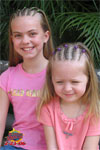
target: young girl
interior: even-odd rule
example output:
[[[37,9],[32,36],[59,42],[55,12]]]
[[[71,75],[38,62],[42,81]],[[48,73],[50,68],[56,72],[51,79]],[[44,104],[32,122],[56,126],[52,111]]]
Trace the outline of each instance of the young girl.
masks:
[[[4,132],[6,119],[9,105],[9,102],[11,102],[13,106],[13,109],[15,117],[15,121],[13,125],[15,132],[22,134],[22,139],[20,143],[24,141],[24,144],[19,144],[16,138],[12,147],[11,144],[11,140],[10,142],[11,137],[10,136],[8,141],[9,145],[10,146],[5,146],[5,148],[0,148],[6,150],[6,148],[11,147],[8,149],[18,149],[15,147],[21,147],[25,149],[32,150],[45,150],[46,148],[44,134],[42,125],[37,121],[36,116],[36,108],[39,97],[40,90],[41,90],[45,80],[46,69],[48,62],[46,58],[51,54],[53,50],[53,46],[52,42],[51,33],[47,18],[44,12],[41,10],[37,8],[25,8],[21,10],[19,10],[11,16],[9,27],[9,34],[10,50],[9,69],[3,73],[0,77],[0,146],[1,144]]]
[[[53,54],[49,59],[49,63],[47,69],[46,83],[45,84],[41,100],[38,109],[39,121],[44,124],[45,137],[46,135],[47,149],[50,150],[97,150],[98,146],[100,131],[100,101],[98,93],[98,87],[97,78],[94,69],[90,54],[87,48],[81,43],[76,43],[74,44],[63,44],[58,47],[53,53]]]

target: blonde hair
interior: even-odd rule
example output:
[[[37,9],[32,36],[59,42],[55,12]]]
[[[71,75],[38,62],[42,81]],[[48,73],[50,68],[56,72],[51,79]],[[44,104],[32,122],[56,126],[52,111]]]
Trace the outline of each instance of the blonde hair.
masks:
[[[9,66],[15,66],[19,63],[23,62],[23,60],[21,56],[17,53],[16,52],[13,47],[12,39],[11,38],[12,32],[11,27],[11,23],[14,18],[21,16],[34,16],[35,14],[39,14],[41,18],[41,26],[44,32],[48,31],[50,32],[50,36],[48,41],[46,42],[48,43],[44,43],[43,50],[43,54],[45,58],[48,58],[51,54],[53,50],[53,44],[52,39],[50,26],[49,25],[48,20],[44,12],[40,9],[36,7],[31,7],[33,8],[23,8],[22,10],[18,10],[13,14],[12,15],[10,19],[9,26],[9,50],[10,48],[9,57]]]
[[[95,71],[93,61],[90,52],[87,47],[83,44],[78,42],[79,43],[67,43],[63,44],[56,48],[52,55],[52,56],[49,57],[49,61],[47,69],[46,80],[42,94],[40,102],[38,108],[38,117],[43,106],[44,105],[49,103],[56,95],[56,93],[55,93],[52,81],[52,66],[54,62],[54,61],[59,60],[57,61],[70,60],[80,60],[83,55],[85,56],[85,72],[88,78],[88,81],[86,90],[82,98],[82,103],[88,105],[89,105],[88,113],[87,113],[86,117],[88,117],[90,115],[95,115],[97,119],[99,116],[100,118],[100,101],[99,97],[98,80]]]

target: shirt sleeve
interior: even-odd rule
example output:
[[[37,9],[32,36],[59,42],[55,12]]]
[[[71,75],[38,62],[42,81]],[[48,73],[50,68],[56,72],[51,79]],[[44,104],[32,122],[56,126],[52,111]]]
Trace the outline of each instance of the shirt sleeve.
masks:
[[[9,78],[10,68],[8,69],[0,75],[0,88],[1,88],[5,91],[7,91],[8,82]]]
[[[88,132],[87,131],[87,136],[98,136],[99,135],[100,137],[100,118],[99,120],[95,120],[92,118],[90,122]]]
[[[50,112],[53,111],[49,109],[51,108],[46,105],[45,106],[43,106],[40,113],[39,122],[40,122],[45,125],[49,126],[53,126],[52,119],[52,117],[50,116],[52,116]]]

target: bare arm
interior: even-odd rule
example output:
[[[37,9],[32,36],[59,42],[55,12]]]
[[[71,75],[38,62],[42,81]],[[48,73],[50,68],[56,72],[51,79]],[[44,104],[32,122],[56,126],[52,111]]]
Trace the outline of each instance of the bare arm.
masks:
[[[9,100],[7,95],[5,91],[0,88],[0,145],[1,147],[3,135],[4,133],[6,120],[9,106]]]
[[[83,150],[97,150],[98,149],[99,137],[100,136],[87,136],[83,146]]]
[[[58,148],[56,140],[55,133],[53,127],[48,126],[44,126],[45,137],[46,137],[47,150],[58,150]]]

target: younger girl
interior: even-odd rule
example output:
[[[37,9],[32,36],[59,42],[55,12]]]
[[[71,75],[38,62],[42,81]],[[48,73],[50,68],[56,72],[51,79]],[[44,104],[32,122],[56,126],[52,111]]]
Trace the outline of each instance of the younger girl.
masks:
[[[97,150],[98,146],[100,131],[100,102],[98,94],[98,87],[97,78],[94,69],[90,54],[87,48],[81,43],[76,43],[74,44],[63,44],[58,47],[53,53],[53,54],[49,59],[49,63],[47,69],[46,83],[44,88],[42,97],[39,106],[39,120],[42,124],[43,122],[46,139],[48,150]]]
[[[41,10],[37,8],[25,8],[23,9],[18,11],[12,15],[10,19],[9,30],[10,53],[10,57],[9,62],[10,67],[0,76],[0,144],[1,146],[2,139],[4,132],[7,113],[8,112],[9,102],[11,102],[13,106],[13,109],[15,117],[15,121],[13,125],[15,132],[22,134],[22,138],[20,138],[21,142],[18,142],[17,137],[19,135],[16,135],[16,139],[12,139],[15,143],[11,143],[11,136],[7,139],[9,139],[6,143],[10,144],[9,145],[1,148],[1,149],[6,150],[6,148],[11,150],[14,149],[18,149],[15,147],[18,147],[30,150],[45,150],[46,148],[44,134],[42,125],[37,121],[36,116],[36,107],[39,99],[39,95],[40,91],[41,90],[45,80],[46,67],[47,67],[48,62],[46,58],[52,52],[53,48],[53,47],[50,28],[45,13]],[[20,144],[22,142],[25,144]],[[9,146],[12,145],[14,146]]]

